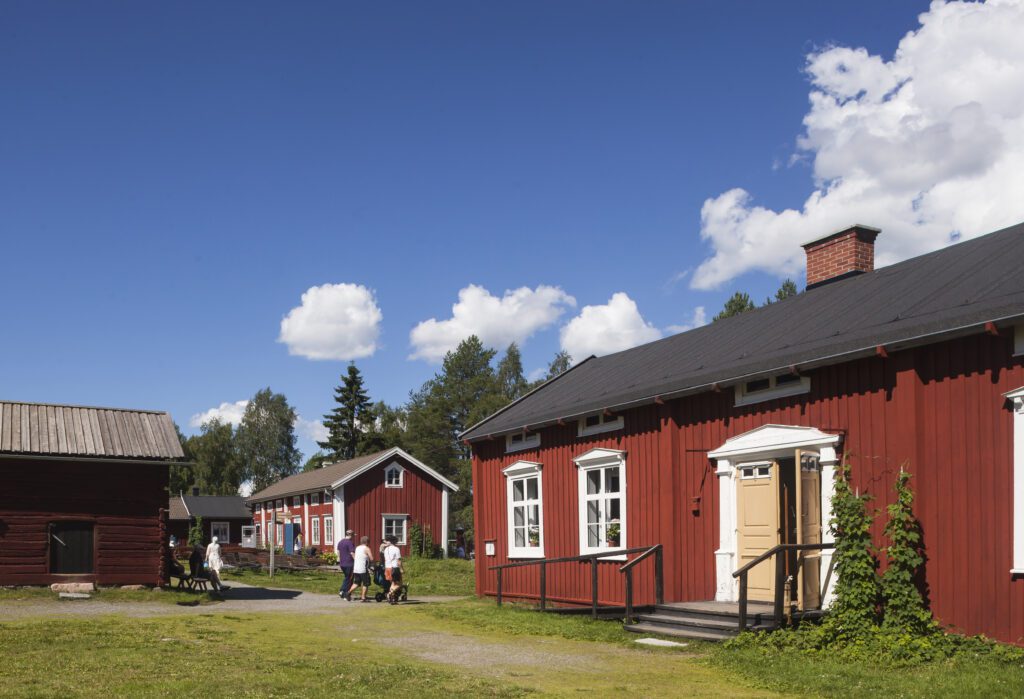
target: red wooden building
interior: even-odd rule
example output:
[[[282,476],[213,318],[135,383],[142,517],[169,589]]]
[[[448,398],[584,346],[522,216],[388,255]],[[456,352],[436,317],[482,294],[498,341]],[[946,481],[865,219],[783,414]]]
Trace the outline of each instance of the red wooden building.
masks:
[[[245,499],[240,496],[221,496],[199,495],[197,487],[190,496],[180,493],[169,498],[168,513],[168,532],[178,540],[180,547],[189,543],[189,531],[198,517],[203,529],[203,543],[208,544],[215,535],[220,544],[230,544],[254,546],[256,542],[243,539],[243,534],[252,527],[252,514]]]
[[[740,594],[735,572],[778,544],[828,544],[833,474],[843,458],[849,461],[855,486],[881,508],[892,501],[894,477],[902,467],[910,472],[926,547],[925,594],[938,620],[953,628],[1020,644],[1024,636],[1024,224],[877,270],[872,269],[875,230],[860,225],[806,245],[809,288],[794,297],[631,350],[584,361],[464,433],[472,446],[478,595],[496,594],[495,565],[663,544],[665,602],[735,602]],[[800,561],[781,559],[792,579],[791,598],[804,609],[828,605],[832,584],[821,590],[830,569],[831,551],[813,551]],[[590,566],[564,563],[546,566],[546,600],[564,604],[591,603]],[[504,569],[503,594],[536,600],[540,585],[537,566]],[[622,558],[597,567],[600,603],[623,604]],[[774,557],[749,571],[749,600],[774,600]],[[636,565],[637,603],[653,603],[652,564]],[[882,546],[884,517],[876,518],[873,535]]]
[[[184,458],[173,423],[168,413],[158,412],[12,402],[0,402],[0,539],[0,585],[32,585],[59,582],[92,582],[100,584],[160,584],[164,577],[164,552],[167,541],[166,524],[168,461]]]
[[[257,529],[257,539],[266,547],[272,539],[280,545],[284,538],[284,525],[278,522],[276,533],[268,529],[276,517],[294,523],[302,533],[303,546],[332,551],[347,529],[353,529],[357,539],[366,534],[375,545],[386,535],[395,535],[404,554],[408,553],[410,527],[414,524],[430,529],[434,542],[445,550],[448,537],[448,510],[449,494],[458,490],[456,485],[398,447],[326,466],[319,469],[290,476],[251,496],[249,502],[253,508],[253,522]]]

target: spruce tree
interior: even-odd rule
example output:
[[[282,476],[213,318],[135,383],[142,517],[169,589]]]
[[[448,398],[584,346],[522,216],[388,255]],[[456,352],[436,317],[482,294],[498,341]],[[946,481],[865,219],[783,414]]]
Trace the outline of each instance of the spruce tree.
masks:
[[[336,460],[347,460],[356,456],[371,403],[363,385],[363,379],[357,367],[352,362],[348,367],[347,373],[341,376],[342,383],[335,388],[335,399],[337,406],[329,413],[324,416],[324,424],[329,433],[326,440],[317,444]]]
[[[717,321],[751,310],[757,307],[746,292],[735,292],[726,302],[721,312],[714,316],[712,320]]]

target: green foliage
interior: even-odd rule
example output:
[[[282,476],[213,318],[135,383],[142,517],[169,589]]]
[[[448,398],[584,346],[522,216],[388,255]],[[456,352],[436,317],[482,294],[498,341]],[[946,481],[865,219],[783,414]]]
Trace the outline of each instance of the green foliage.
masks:
[[[189,529],[188,542],[190,546],[201,545],[205,544],[202,524],[203,520],[202,517],[198,515],[194,517]]]
[[[423,529],[419,523],[412,523],[409,527],[409,532],[408,536],[410,555],[413,557],[418,557],[422,555],[423,539]]]
[[[849,463],[844,461],[837,474],[832,502],[833,516],[829,524],[836,541],[834,556],[836,582],[834,601],[824,624],[837,638],[849,641],[863,638],[875,632],[879,617],[880,590],[877,569],[878,565],[873,553],[870,529],[872,517],[867,508],[870,496],[856,494],[851,488]]]
[[[202,494],[215,495],[236,495],[243,479],[241,462],[238,455],[234,429],[231,424],[214,418],[202,425],[200,434],[187,439],[189,450],[194,462],[193,473],[195,486],[199,487]]]
[[[243,476],[252,480],[254,492],[258,492],[280,479],[293,474],[298,470],[302,455],[296,447],[296,437],[294,433],[294,425],[297,415],[283,394],[275,394],[269,387],[260,391],[249,401],[236,435],[239,459],[244,466]]]
[[[331,412],[325,415],[323,422],[329,433],[327,440],[317,443],[336,460],[347,460],[355,457],[364,432],[364,427],[371,403],[365,390],[362,376],[354,363],[350,363],[346,374],[341,377],[342,383],[335,388],[334,399],[337,405]]]
[[[766,298],[764,305],[768,305],[785,299],[797,295],[798,291],[795,282],[787,278],[782,284],[775,294],[774,298]]]
[[[331,456],[319,450],[306,461],[302,468],[303,473],[316,470],[322,468],[326,463],[330,463],[332,460]]]
[[[914,493],[908,485],[911,475],[901,468],[895,486],[897,497],[894,503],[888,506],[888,521],[885,528],[885,533],[891,543],[885,550],[888,566],[882,578],[882,593],[885,605],[883,629],[892,633],[920,636],[933,633],[936,629],[936,625],[915,582],[916,577],[925,560],[920,525],[913,512]]]
[[[329,550],[321,553],[319,557],[323,565],[336,565],[338,562],[338,553],[334,550]]]
[[[564,350],[560,350],[555,356],[549,365],[547,372],[546,379],[550,379],[555,377],[571,368],[572,362],[572,358],[570,354]]]
[[[752,310],[756,307],[747,293],[737,291],[726,302],[721,312],[714,316],[712,320],[717,321],[740,314],[747,311]]]
[[[365,429],[361,437],[358,447],[358,454],[362,455],[374,453],[395,447],[405,448],[406,411],[402,408],[393,408],[380,401],[370,406],[365,417]]]
[[[528,390],[528,384],[523,374],[521,354],[515,342],[508,346],[505,355],[499,363],[496,378],[499,391],[506,402],[511,402],[522,396]]]

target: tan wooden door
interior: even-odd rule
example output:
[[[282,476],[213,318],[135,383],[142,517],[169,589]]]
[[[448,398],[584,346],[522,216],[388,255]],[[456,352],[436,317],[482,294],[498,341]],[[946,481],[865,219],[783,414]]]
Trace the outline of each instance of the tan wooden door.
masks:
[[[821,509],[821,481],[818,455],[797,452],[797,463],[799,467],[798,482],[800,505],[798,512],[798,543],[821,543],[822,522]],[[801,609],[815,609],[820,605],[821,551],[807,551],[802,554],[802,562],[799,573],[799,605]]]
[[[739,568],[778,544],[779,539],[779,508],[778,463],[763,464],[741,465],[738,470],[738,511],[737,515]],[[769,601],[773,599],[775,565],[774,558],[754,566],[748,574],[748,599]]]

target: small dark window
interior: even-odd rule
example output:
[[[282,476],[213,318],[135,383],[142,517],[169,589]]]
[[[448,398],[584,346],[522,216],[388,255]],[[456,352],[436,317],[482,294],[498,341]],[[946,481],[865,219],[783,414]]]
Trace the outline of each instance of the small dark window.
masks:
[[[765,390],[770,388],[770,380],[766,378],[746,382],[744,391],[748,393]]]
[[[800,377],[795,374],[784,374],[776,377],[775,381],[777,386],[789,385],[801,382],[800,381]]]
[[[94,572],[93,558],[94,536],[94,524],[85,522],[53,522],[49,527],[51,574],[88,574]]]
[[[522,443],[524,439],[524,435],[521,433],[511,435],[510,440],[512,444]]]
[[[590,427],[597,426],[601,424],[601,414],[596,414],[585,417],[585,426]]]

